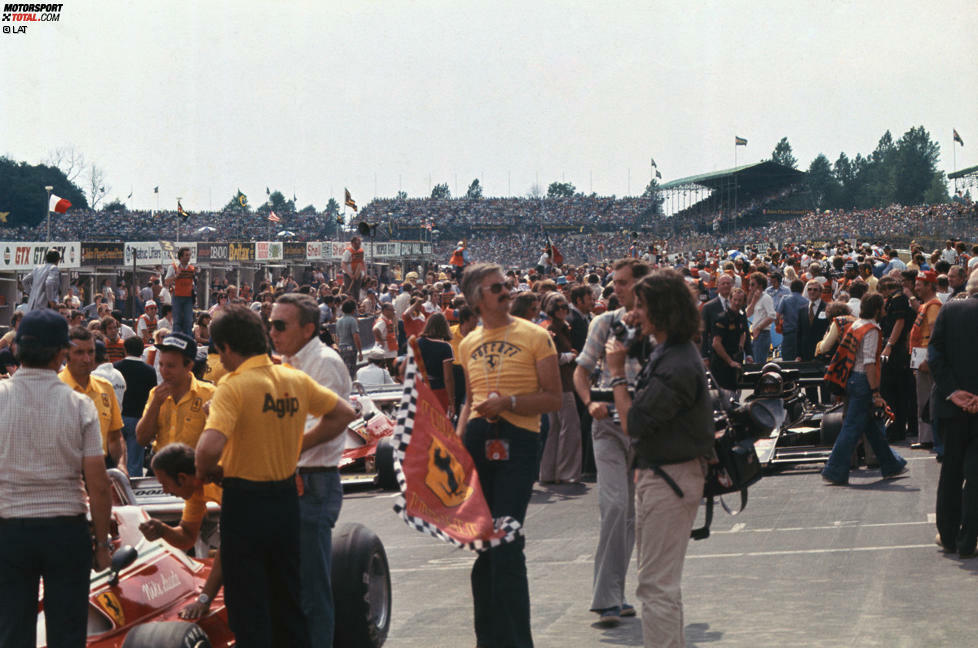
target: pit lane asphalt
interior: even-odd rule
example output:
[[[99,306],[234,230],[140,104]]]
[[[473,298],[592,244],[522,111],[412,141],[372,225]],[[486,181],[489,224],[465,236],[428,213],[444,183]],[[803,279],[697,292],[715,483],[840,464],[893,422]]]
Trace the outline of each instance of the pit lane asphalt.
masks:
[[[935,544],[934,506],[940,466],[931,453],[898,444],[894,447],[909,460],[910,473],[904,478],[883,482],[878,470],[862,469],[851,474],[849,487],[826,486],[819,476],[820,465],[808,464],[769,475],[751,488],[748,508],[733,518],[717,507],[710,539],[691,541],[683,577],[685,629],[688,647],[827,646],[976,646],[974,619],[977,561],[942,554]],[[640,619],[625,619],[613,630],[593,627],[597,615],[589,611],[594,551],[599,533],[596,484],[535,486],[525,525],[534,640],[538,648],[642,646]],[[371,491],[346,495],[339,522],[363,522],[381,536],[390,562],[393,593],[392,625],[386,646],[394,648],[469,647],[475,645],[469,577],[474,555],[412,530],[392,511],[394,494]],[[636,604],[634,556],[625,593]]]

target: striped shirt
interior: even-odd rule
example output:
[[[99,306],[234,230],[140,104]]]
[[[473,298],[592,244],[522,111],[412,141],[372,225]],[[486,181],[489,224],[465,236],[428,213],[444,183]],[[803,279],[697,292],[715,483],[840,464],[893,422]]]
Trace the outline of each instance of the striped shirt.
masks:
[[[605,356],[605,347],[609,338],[613,335],[611,328],[613,322],[620,321],[627,311],[623,307],[614,311],[606,312],[594,318],[589,327],[587,338],[583,351],[576,358],[577,365],[584,368],[591,374],[599,364],[601,372],[597,387],[608,387],[611,377],[607,367],[603,361]],[[634,385],[642,366],[635,357],[627,357],[625,364],[626,375],[629,385]]]
[[[99,418],[94,404],[86,395],[75,392],[51,370],[23,367],[10,380],[0,381],[0,428],[0,518],[36,518],[79,515],[87,513],[86,492],[82,478],[84,457],[103,457]]]

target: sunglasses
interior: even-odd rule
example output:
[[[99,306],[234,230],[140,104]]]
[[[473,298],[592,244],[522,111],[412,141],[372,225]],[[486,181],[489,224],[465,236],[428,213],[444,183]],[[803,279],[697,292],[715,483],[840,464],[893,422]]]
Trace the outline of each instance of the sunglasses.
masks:
[[[504,282],[498,282],[490,285],[489,289],[492,294],[500,294],[504,288],[507,288],[507,284]]]
[[[284,332],[288,325],[286,321],[280,320],[271,320],[270,324],[276,331],[280,332]]]

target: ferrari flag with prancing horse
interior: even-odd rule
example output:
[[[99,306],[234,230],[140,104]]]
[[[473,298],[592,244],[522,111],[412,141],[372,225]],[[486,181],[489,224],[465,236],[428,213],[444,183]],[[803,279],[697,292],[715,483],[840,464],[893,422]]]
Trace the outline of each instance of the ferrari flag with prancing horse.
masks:
[[[419,379],[413,351],[409,349],[403,392],[393,438],[396,474],[401,493],[393,508],[410,527],[454,545],[480,551],[515,540],[522,532],[519,522],[510,517],[502,517],[494,521],[484,497],[473,461],[455,432],[454,427],[437,398],[423,379]]]

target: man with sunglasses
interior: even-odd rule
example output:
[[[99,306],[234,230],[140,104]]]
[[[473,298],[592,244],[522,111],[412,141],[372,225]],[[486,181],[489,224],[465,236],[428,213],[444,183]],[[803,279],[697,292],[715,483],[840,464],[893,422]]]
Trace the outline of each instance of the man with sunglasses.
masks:
[[[558,409],[561,404],[561,388],[556,349],[550,335],[542,328],[510,314],[510,294],[500,267],[490,263],[476,263],[466,268],[461,285],[467,301],[482,320],[482,326],[469,333],[459,344],[459,358],[465,372],[466,397],[456,428],[474,462],[492,517],[511,516],[522,524],[537,475],[540,415]],[[477,645],[484,647],[532,647],[529,590],[524,553],[525,537],[521,535],[517,540],[482,551],[475,561],[471,576]]]
[[[317,638],[317,645],[328,648],[332,643],[335,621],[331,584],[331,534],[340,512],[343,494],[337,466],[341,458],[345,443],[345,434],[303,451],[298,460],[298,476],[302,484],[299,496],[300,524],[301,602],[309,627],[310,635]],[[319,307],[310,296],[294,293],[279,296],[272,308],[270,335],[276,352],[280,354],[285,363],[305,373],[319,384],[333,391],[342,399],[348,399],[352,388],[350,377],[343,360],[338,353],[319,340]],[[306,432],[315,428],[320,420],[310,414],[305,423]]]

